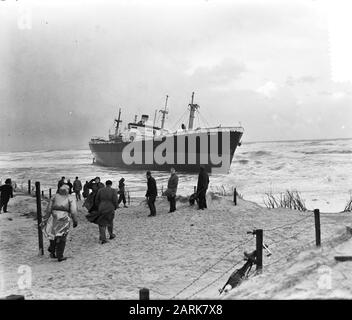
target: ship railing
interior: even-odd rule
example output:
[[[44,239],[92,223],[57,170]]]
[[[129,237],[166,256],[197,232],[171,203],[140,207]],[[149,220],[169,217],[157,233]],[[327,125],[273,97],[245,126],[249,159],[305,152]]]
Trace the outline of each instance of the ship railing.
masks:
[[[189,129],[182,130],[182,129],[172,132],[167,133],[166,136],[177,134],[181,134],[200,133],[216,133],[220,131],[222,132],[231,131],[235,131],[243,133],[244,132],[244,128],[239,126],[235,127],[226,126],[226,127],[221,126],[217,126],[217,127],[204,128],[200,128],[188,130]]]

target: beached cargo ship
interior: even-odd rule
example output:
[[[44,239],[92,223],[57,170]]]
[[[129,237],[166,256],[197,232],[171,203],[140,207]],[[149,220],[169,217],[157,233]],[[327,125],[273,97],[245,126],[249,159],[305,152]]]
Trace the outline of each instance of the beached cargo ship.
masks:
[[[92,138],[89,143],[94,163],[98,165],[121,168],[129,170],[139,170],[168,171],[172,167],[181,172],[198,172],[201,164],[209,172],[228,173],[236,149],[241,143],[240,141],[244,131],[243,127],[202,127],[194,128],[195,113],[199,111],[200,106],[194,103],[194,93],[192,93],[192,100],[188,106],[189,110],[188,128],[183,123],[180,130],[172,131],[168,130],[164,127],[167,110],[167,95],[164,109],[158,111],[162,112],[161,126],[159,127],[149,120],[149,115],[142,115],[139,122],[136,117],[134,122],[129,123],[125,129],[121,131],[121,108],[117,119],[115,119],[115,132],[109,135],[108,140],[101,138]]]

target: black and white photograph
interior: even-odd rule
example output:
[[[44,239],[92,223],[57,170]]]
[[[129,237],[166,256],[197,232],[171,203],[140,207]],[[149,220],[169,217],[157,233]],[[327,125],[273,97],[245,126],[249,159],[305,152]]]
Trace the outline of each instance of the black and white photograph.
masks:
[[[173,301],[176,309],[146,308],[137,304],[129,309],[129,315],[160,315],[223,314],[222,302],[237,300],[352,300],[352,45],[350,40],[352,3],[346,0],[85,0],[0,0],[0,300],[131,300]],[[186,301],[194,305],[178,307],[177,302]],[[210,304],[196,305],[206,299]]]

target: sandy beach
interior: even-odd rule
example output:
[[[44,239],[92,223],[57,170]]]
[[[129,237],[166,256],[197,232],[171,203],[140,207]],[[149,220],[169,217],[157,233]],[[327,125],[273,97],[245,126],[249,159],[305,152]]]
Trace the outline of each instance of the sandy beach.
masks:
[[[78,227],[70,231],[65,252],[68,259],[60,263],[50,258],[47,250],[48,240],[44,238],[45,256],[38,255],[38,242],[37,223],[35,219],[36,198],[22,193],[18,193],[10,200],[8,212],[0,215],[0,297],[19,293],[27,299],[139,299],[139,288],[150,288],[150,299],[311,299],[352,298],[352,276],[349,272],[352,262],[335,262],[334,255],[351,255],[352,249],[351,235],[346,230],[346,226],[351,226],[351,213],[321,213],[322,245],[320,249],[315,247],[314,217],[312,212],[302,212],[285,209],[268,209],[239,198],[236,207],[230,197],[207,194],[208,209],[203,211],[190,206],[186,200],[177,202],[177,212],[168,213],[168,201],[162,197],[156,200],[157,217],[147,217],[149,210],[141,198],[133,198],[129,208],[121,208],[116,211],[114,226],[117,237],[104,245],[98,244],[98,226],[87,221],[85,217],[86,211],[79,202]],[[243,265],[243,251],[254,251],[256,238],[246,232],[254,229],[264,229],[264,241],[273,253],[270,257],[264,256],[262,274],[256,274],[254,267],[248,279],[225,295],[220,296],[218,290],[224,284],[235,269]],[[31,283],[25,289],[18,285],[23,269],[31,271]],[[43,212],[46,207],[47,199],[42,200]]]

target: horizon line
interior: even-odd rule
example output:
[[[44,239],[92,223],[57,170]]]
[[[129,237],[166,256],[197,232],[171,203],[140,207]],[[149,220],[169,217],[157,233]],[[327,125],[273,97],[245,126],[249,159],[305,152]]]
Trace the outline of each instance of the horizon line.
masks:
[[[252,140],[241,142],[245,144],[262,143],[283,142],[291,142],[312,141],[323,141],[344,140],[351,140],[352,138],[352,137],[348,137],[350,138],[330,138],[308,139],[280,140]],[[77,146],[75,147],[73,146],[68,148],[48,149],[41,149],[21,150],[11,150],[5,151],[1,150],[0,152],[3,153],[10,152],[32,152],[45,151],[49,152],[54,151],[59,151],[80,150],[89,150],[89,147]]]

